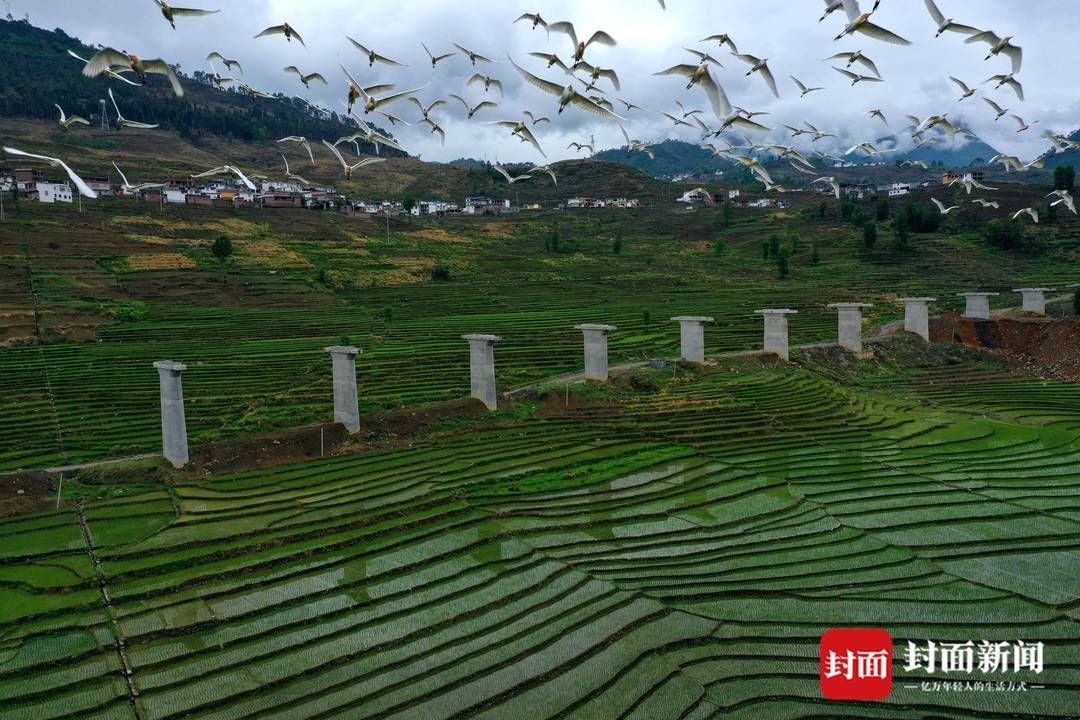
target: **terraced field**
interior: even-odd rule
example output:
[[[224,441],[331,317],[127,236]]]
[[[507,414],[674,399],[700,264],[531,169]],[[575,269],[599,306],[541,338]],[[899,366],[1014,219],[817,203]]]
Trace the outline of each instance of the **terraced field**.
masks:
[[[490,331],[506,338],[497,351],[498,382],[504,390],[579,369],[581,352],[577,322],[608,322],[621,328],[610,337],[613,363],[675,353],[679,340],[673,314],[710,314],[720,320],[706,335],[707,353],[758,347],[761,331],[755,308],[782,306],[801,310],[791,323],[793,343],[833,339],[836,317],[824,305],[849,299],[875,302],[870,324],[899,317],[894,297],[908,293],[938,295],[943,309],[958,307],[954,292],[978,287],[1008,293],[1014,286],[1075,281],[1073,266],[1063,256],[1080,225],[1068,217],[1046,235],[1061,246],[1052,254],[1003,257],[969,235],[917,236],[913,252],[862,251],[852,226],[815,217],[816,199],[786,213],[737,210],[732,226],[720,229],[717,212],[678,213],[669,211],[566,213],[485,221],[395,223],[388,237],[382,223],[313,212],[214,211],[105,200],[88,206],[85,214],[25,202],[0,230],[0,338],[10,342],[0,349],[0,470],[61,465],[155,450],[158,443],[157,377],[150,363],[160,359],[180,360],[190,367],[184,378],[192,443],[268,432],[329,418],[330,362],[321,348],[347,340],[365,349],[358,365],[362,411],[460,397],[467,390],[467,349],[459,334]],[[780,280],[772,263],[761,259],[761,242],[773,232],[787,236],[794,226],[803,234],[792,256],[792,278]],[[225,276],[207,248],[223,232],[238,247]],[[544,242],[556,225],[563,241],[560,252],[544,252]],[[451,271],[451,282],[433,282],[429,273],[437,264]],[[619,255],[611,251],[614,236],[625,236]],[[715,239],[728,249],[718,255]],[[811,262],[815,244],[821,261]]]
[[[676,718],[880,717],[1071,718],[1080,706],[1080,394],[1074,384],[1034,383],[967,352],[921,353],[938,360],[902,370],[869,364],[826,372],[823,357],[798,352],[794,365],[735,359],[696,375],[644,370],[609,387],[580,387],[566,410],[548,397],[547,413],[509,415],[395,451],[367,453],[181,482],[123,499],[91,501],[72,509],[0,522],[0,718]],[[886,626],[899,647],[908,639],[1042,641],[1046,670],[1007,677],[1045,686],[1022,693],[923,692],[919,681],[950,677],[897,671],[894,692],[882,703],[825,702],[818,691],[818,640],[825,628],[852,625]],[[921,347],[899,338],[877,348],[880,358]]]

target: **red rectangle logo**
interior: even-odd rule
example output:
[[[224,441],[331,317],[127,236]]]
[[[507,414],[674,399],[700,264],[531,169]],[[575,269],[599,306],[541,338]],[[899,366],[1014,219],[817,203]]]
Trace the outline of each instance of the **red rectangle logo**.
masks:
[[[835,700],[882,700],[890,694],[892,687],[892,638],[886,630],[878,628],[836,628],[828,630],[821,638],[819,660],[819,682],[824,698]]]

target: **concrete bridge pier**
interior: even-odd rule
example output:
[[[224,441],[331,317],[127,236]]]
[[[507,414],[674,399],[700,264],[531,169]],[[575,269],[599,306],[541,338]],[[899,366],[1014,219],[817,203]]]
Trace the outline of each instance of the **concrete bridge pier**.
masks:
[[[585,361],[584,374],[586,379],[595,380],[606,382],[608,378],[608,334],[612,331],[617,330],[616,326],[601,324],[581,324],[573,327],[583,332]]]
[[[496,388],[493,347],[495,343],[503,339],[498,336],[487,334],[468,334],[460,336],[469,342],[470,352],[471,397],[481,400],[489,410],[497,410],[497,393]]]
[[[761,309],[754,312],[764,317],[764,352],[776,354],[785,361],[789,360],[788,315],[797,314],[798,310],[786,309]]]
[[[968,293],[960,293],[959,296],[964,297],[966,301],[966,307],[961,317],[973,319],[982,319],[986,320],[990,319],[990,297],[998,295],[996,292],[970,292]]]
[[[904,330],[918,335],[929,343],[929,324],[928,303],[935,302],[938,298],[924,297],[907,297],[899,299],[905,303]]]
[[[181,375],[188,367],[182,363],[164,360],[153,363],[159,374],[161,422],[162,430],[162,450],[164,458],[177,468],[183,467],[189,460],[189,454]]]
[[[838,313],[838,341],[840,346],[858,355],[863,352],[862,337],[862,316],[864,308],[874,307],[872,304],[860,303],[834,303],[827,306],[836,309]]]
[[[355,361],[356,356],[362,352],[359,348],[350,346],[332,346],[324,349],[331,354],[333,366],[334,421],[343,424],[350,433],[356,433],[360,428]]]
[[[681,359],[687,362],[698,363],[703,363],[705,358],[704,343],[704,324],[714,322],[714,318],[705,316],[677,316],[670,319],[680,323],[680,343]]]
[[[1013,291],[1022,294],[1022,309],[1026,312],[1030,312],[1042,315],[1046,315],[1046,293],[1057,291],[1053,288],[1021,288]]]

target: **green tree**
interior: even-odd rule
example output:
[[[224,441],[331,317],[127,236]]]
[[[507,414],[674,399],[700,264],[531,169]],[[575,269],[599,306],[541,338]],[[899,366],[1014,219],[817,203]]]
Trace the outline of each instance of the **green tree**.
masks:
[[[431,271],[431,279],[434,281],[446,282],[451,280],[451,271],[447,267],[440,265],[435,265]]]
[[[648,309],[642,309],[642,317],[643,325],[647,328],[651,325],[651,311]]]
[[[818,208],[818,214],[820,219],[824,219],[827,213],[828,205],[827,201],[822,200]]]
[[[767,257],[777,257],[779,253],[781,245],[781,240],[780,236],[776,234],[772,234],[768,240],[768,253]]]
[[[560,236],[558,223],[554,223],[552,226],[552,230],[549,239],[549,245],[550,247],[549,252],[559,252]]]
[[[383,308],[383,315],[384,321],[386,325],[391,325],[393,317],[393,312],[392,307],[387,306]]]
[[[881,198],[876,205],[876,220],[880,222],[888,219],[890,215],[890,206],[888,200],[885,198]]]
[[[1055,189],[1073,191],[1075,180],[1075,171],[1073,165],[1063,165],[1055,168],[1054,173],[1054,177]]]
[[[721,256],[725,255],[728,251],[728,247],[726,241],[722,238],[721,238],[714,241],[713,248],[716,255]]]
[[[402,205],[405,212],[411,214],[412,210],[416,207],[417,203],[417,199],[411,194],[405,194],[402,199]]]
[[[218,260],[221,267],[223,285],[226,281],[226,263],[228,259],[233,253],[233,246],[231,240],[227,235],[221,234],[216,238],[211,247],[211,251],[214,257]]]
[[[863,227],[863,245],[868,250],[872,250],[877,240],[877,227],[875,221],[867,221]]]
[[[732,202],[729,200],[723,203],[721,212],[722,214],[723,227],[727,228],[731,225],[733,214],[733,209]]]
[[[896,249],[902,251],[906,251],[910,249],[910,231],[906,223],[902,222],[894,222],[894,240]]]
[[[782,279],[786,279],[789,275],[790,268],[789,253],[785,247],[779,250],[776,256],[775,261],[779,277]]]
[[[1080,287],[1074,291],[1073,298],[1073,311],[1075,315],[1080,315]]]
[[[622,251],[623,243],[623,237],[621,227],[616,233],[612,243],[612,253],[615,255],[620,255]]]
[[[818,242],[816,238],[812,240],[811,251],[811,264],[817,265],[820,261],[820,258],[818,248]]]
[[[791,253],[796,254],[801,250],[801,236],[796,232],[792,230],[789,234],[788,237]]]
[[[770,250],[768,241],[762,240],[762,256],[765,260],[769,259],[770,255]]]

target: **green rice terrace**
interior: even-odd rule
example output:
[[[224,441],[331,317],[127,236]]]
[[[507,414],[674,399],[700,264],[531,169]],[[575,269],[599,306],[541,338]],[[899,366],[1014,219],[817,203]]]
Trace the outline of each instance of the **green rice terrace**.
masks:
[[[789,210],[597,211],[390,223],[307,211],[172,209],[115,200],[88,204],[85,212],[23,203],[0,223],[0,468],[0,627],[0,719],[357,718],[1077,718],[1080,702],[1080,343],[1069,284],[1079,281],[1080,224],[1070,214],[1028,230],[1024,252],[993,247],[961,217],[898,248],[885,233],[875,247],[829,203],[797,196]],[[1044,643],[1045,667],[985,676],[1029,684],[1024,692],[927,691],[921,684],[954,676],[895,664],[893,692],[883,701],[825,701],[819,688],[819,640],[830,627],[886,627],[899,654],[909,641]],[[191,447],[225,458],[256,438],[271,448],[297,428],[325,428],[333,416],[329,344],[362,346],[357,365],[361,416],[387,419],[320,451],[175,470],[158,458],[161,436],[155,359],[181,361]],[[705,335],[708,363],[620,371],[606,384],[567,381],[582,365],[581,323],[611,323],[611,365],[679,355],[679,331],[671,316],[714,315]],[[498,390],[518,390],[491,414],[470,400],[466,333],[495,333]],[[999,291],[1001,344],[988,351],[984,327],[958,321],[959,291]],[[837,317],[828,302],[867,301],[865,359],[835,348]],[[754,309],[791,307],[792,361],[740,351],[761,349],[762,321]],[[904,295],[933,295],[932,344],[908,333],[875,331],[903,317]],[[1023,315],[1014,287],[1053,286],[1048,320]],[[791,262],[784,278],[769,246],[773,234]],[[236,250],[220,262],[209,248],[223,234]],[[1013,339],[1017,327],[1040,333],[1038,347]],[[1046,191],[1015,185],[1001,194],[1027,198]]]

